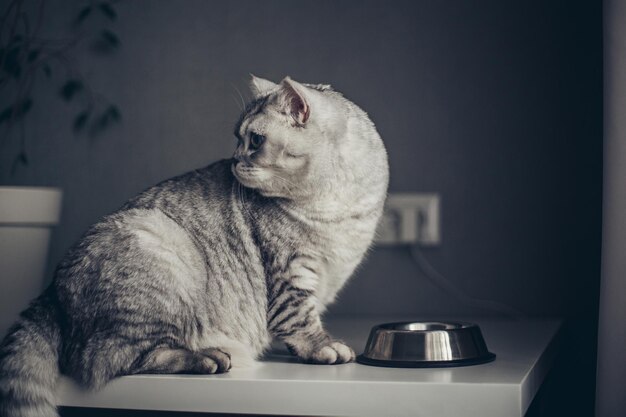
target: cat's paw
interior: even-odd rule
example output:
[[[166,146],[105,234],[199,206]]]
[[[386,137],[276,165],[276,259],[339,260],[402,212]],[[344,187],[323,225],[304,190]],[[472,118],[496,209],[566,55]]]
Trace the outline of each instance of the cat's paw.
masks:
[[[309,363],[320,364],[340,364],[354,361],[356,355],[353,349],[341,342],[336,341],[321,347],[314,351],[307,360]]]
[[[198,373],[207,374],[224,373],[231,369],[231,357],[229,353],[218,348],[208,348],[200,351],[196,364],[195,369]]]

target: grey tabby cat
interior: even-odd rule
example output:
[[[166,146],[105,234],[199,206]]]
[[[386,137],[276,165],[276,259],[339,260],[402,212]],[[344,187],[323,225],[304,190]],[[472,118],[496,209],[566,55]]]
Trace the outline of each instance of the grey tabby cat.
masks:
[[[246,108],[234,130],[239,142],[233,157],[158,184],[131,200],[118,211],[92,226],[59,264],[52,285],[24,311],[0,346],[0,414],[4,416],[56,416],[54,386],[61,371],[87,387],[97,389],[116,376],[143,373],[188,373],[211,374],[254,363],[275,336],[303,361],[321,364],[345,363],[354,360],[354,350],[325,332],[320,316],[363,258],[372,241],[387,193],[388,169],[386,150],[375,128],[365,112],[328,86],[301,84],[287,77],[279,85],[253,76],[251,85],[255,98]]]

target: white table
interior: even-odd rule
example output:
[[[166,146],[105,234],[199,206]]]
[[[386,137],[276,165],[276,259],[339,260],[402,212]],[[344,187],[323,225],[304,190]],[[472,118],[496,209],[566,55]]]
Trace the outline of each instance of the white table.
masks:
[[[299,364],[286,353],[273,352],[256,369],[236,369],[226,374],[206,376],[176,375],[146,375],[123,377],[115,380],[98,393],[83,391],[67,378],[62,379],[58,392],[60,405],[64,406],[224,413],[335,416],[439,416],[494,417],[523,416],[553,363],[557,349],[556,336],[561,324],[559,320],[527,320],[463,319],[479,323],[490,350],[498,355],[494,362],[476,366],[432,369],[405,369],[370,367],[354,363],[334,366]],[[359,354],[365,345],[372,324],[408,318],[340,319],[327,324],[330,332],[351,344]]]

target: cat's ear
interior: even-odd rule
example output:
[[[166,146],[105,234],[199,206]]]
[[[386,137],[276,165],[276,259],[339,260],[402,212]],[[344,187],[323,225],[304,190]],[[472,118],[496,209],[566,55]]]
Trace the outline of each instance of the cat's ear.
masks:
[[[298,124],[303,125],[306,123],[310,115],[310,107],[306,97],[306,87],[288,77],[282,80],[281,85],[283,94],[284,104],[287,110]]]
[[[277,87],[277,84],[265,79],[256,76],[253,74],[249,74],[251,75],[250,86],[251,91],[256,99],[264,95],[271,90]]]

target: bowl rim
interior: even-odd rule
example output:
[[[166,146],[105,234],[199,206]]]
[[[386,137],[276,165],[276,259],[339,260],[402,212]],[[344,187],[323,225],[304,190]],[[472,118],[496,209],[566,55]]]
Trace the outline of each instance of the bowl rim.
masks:
[[[493,353],[488,351],[487,353],[481,356],[450,360],[438,360],[434,361],[422,360],[408,361],[404,360],[382,359],[373,359],[363,354],[358,355],[355,362],[365,365],[382,367],[403,368],[434,368],[457,367],[477,365],[491,362],[495,360],[497,356]]]
[[[412,321],[407,321],[391,322],[378,324],[372,327],[372,331],[382,330],[384,331],[402,333],[417,333],[440,332],[444,332],[461,331],[474,328],[480,328],[477,324],[469,322],[461,321],[424,320],[414,320]],[[418,330],[393,328],[393,327],[414,324],[419,324],[424,324],[428,323],[437,324],[451,325],[456,327],[440,329],[426,329]]]

